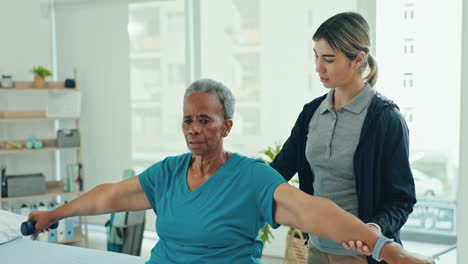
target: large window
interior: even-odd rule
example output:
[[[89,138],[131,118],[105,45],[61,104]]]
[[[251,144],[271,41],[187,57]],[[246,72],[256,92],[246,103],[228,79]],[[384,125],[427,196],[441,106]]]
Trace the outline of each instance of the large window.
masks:
[[[405,0],[387,1],[377,1],[377,60],[380,66],[378,90],[398,104],[410,128],[410,159],[416,185],[418,202],[403,231],[409,239],[425,234],[431,235],[426,241],[439,237],[451,241],[455,240],[456,196],[459,162],[459,116],[461,39],[461,1],[452,1],[448,4],[442,0],[420,1]]]
[[[138,173],[166,156],[182,153],[186,147],[180,130],[182,117],[182,97],[186,83],[185,40],[185,17],[183,1],[157,1],[151,2],[146,1],[129,5],[129,14],[128,29],[130,48],[129,53],[131,91],[130,96],[132,115],[132,156],[133,166]],[[155,216],[153,212],[148,210],[147,217],[147,230],[154,230]]]
[[[181,139],[182,134],[178,133],[181,117],[182,95],[186,84],[185,67],[185,44],[184,11],[183,1],[155,1],[130,4],[129,9],[129,21],[128,26],[130,46],[130,68],[132,119],[132,132],[133,158],[137,168],[144,168],[152,162],[168,155],[179,152],[183,149],[184,143]]]
[[[284,142],[289,135],[291,129],[304,104],[316,96],[326,93],[315,72],[312,35],[318,25],[327,17],[338,12],[325,4],[318,9],[317,4],[308,0],[297,0],[293,4],[283,1],[255,0],[202,0],[200,9],[201,55],[201,76],[220,80],[233,90],[237,100],[233,131],[226,142],[226,148],[246,155],[255,156],[265,147]],[[340,2],[342,10],[353,10],[352,1]]]

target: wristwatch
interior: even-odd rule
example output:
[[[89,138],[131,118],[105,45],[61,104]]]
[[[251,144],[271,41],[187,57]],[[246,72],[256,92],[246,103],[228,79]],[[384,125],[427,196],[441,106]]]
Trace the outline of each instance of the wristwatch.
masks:
[[[390,243],[394,242],[394,239],[389,238],[385,236],[382,234],[380,234],[378,239],[375,245],[374,246],[372,253],[372,257],[377,261],[382,261],[381,257],[380,259],[380,254],[383,247],[386,243]]]

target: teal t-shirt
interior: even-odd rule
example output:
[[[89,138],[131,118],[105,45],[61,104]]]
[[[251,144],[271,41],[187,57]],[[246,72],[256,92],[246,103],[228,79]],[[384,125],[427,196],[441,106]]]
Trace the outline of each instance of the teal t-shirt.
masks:
[[[207,181],[191,192],[188,187],[186,177],[188,168],[191,158],[191,152],[181,155],[167,158],[153,165],[139,175],[139,181],[157,215],[156,225],[158,235],[160,239],[152,250],[150,259],[147,263],[153,264],[180,263],[224,263],[261,263],[263,244],[258,238],[258,231],[267,223],[276,229],[279,225],[273,220],[273,194],[278,185],[285,182],[282,176],[263,162],[234,153]]]

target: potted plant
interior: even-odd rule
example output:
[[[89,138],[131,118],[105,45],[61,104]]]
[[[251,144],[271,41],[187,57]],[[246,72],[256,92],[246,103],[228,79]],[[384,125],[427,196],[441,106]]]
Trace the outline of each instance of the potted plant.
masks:
[[[32,68],[32,70],[35,76],[34,77],[33,87],[36,88],[45,88],[47,84],[45,80],[45,78],[52,75],[51,71],[41,66],[37,66]]]
[[[10,75],[2,75],[2,78],[1,83],[3,88],[12,88],[13,86],[12,76]]]

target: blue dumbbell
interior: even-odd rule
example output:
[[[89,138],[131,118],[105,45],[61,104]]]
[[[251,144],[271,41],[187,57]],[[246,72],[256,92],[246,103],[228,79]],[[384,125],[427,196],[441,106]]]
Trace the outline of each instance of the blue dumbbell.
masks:
[[[22,223],[20,229],[23,236],[27,236],[32,235],[35,231],[35,222],[29,221],[27,221]],[[59,223],[57,222],[53,224],[48,228],[52,229],[56,229],[58,227]]]

